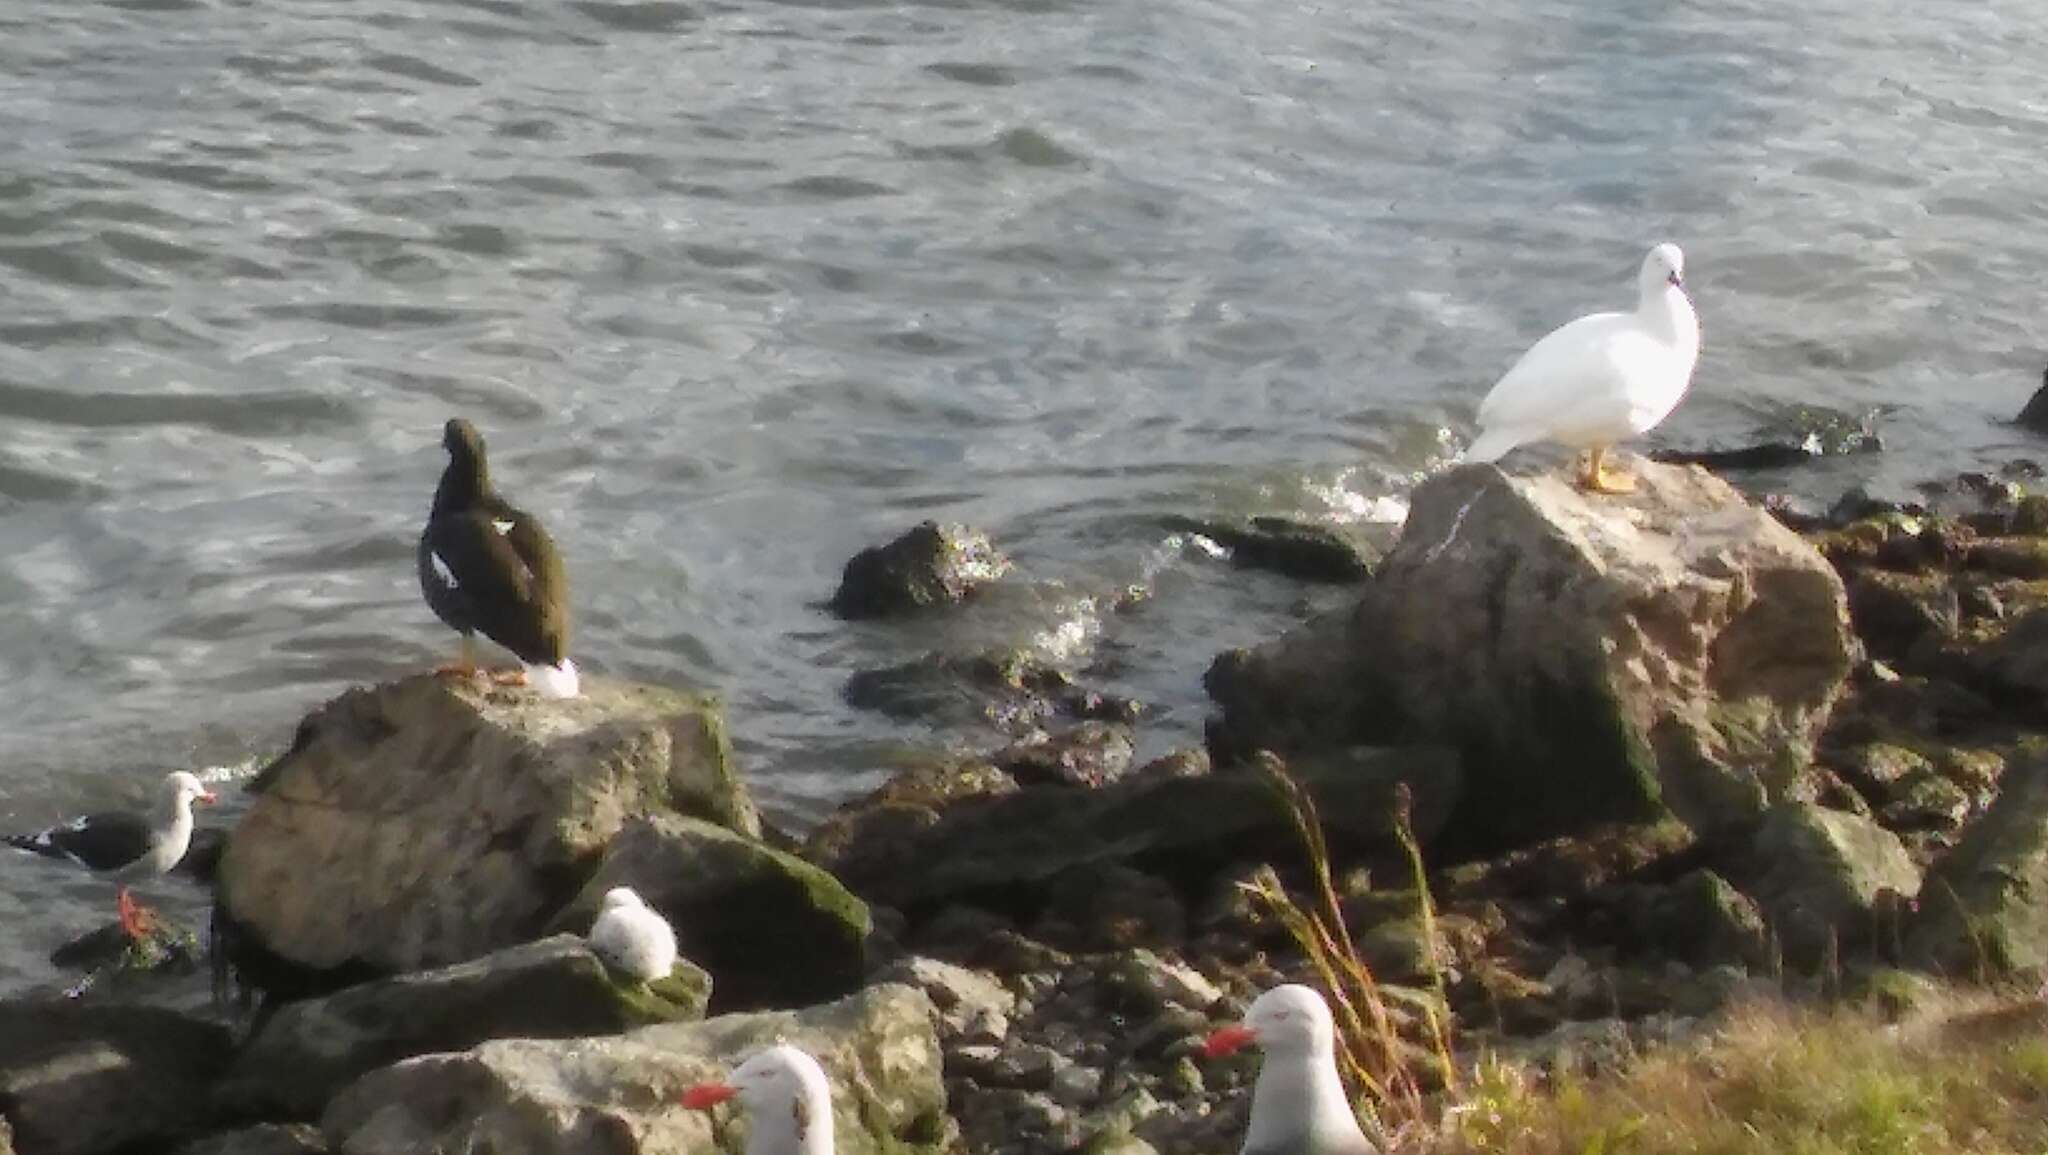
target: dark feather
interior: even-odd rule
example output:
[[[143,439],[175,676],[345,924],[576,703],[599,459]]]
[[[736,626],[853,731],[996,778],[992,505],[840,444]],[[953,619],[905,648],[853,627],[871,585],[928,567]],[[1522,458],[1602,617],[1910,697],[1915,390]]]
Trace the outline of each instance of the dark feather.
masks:
[[[11,846],[49,857],[70,860],[99,871],[118,869],[140,858],[149,850],[151,833],[148,820],[133,812],[105,812],[86,816],[34,834],[8,836],[0,840]]]

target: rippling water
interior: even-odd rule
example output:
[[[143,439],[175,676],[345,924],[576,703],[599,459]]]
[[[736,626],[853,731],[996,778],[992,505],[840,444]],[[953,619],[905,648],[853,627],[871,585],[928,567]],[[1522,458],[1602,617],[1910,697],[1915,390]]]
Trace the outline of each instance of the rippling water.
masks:
[[[1530,339],[1579,311],[1624,305],[1642,248],[1665,236],[1686,245],[1706,343],[1692,398],[1661,434],[1677,445],[1739,440],[1800,404],[1889,414],[1886,453],[1758,481],[1824,496],[2046,449],[2001,426],[2038,374],[2048,114],[2033,6],[1821,2],[1619,6],[1591,1],[1018,0],[513,3],[509,0],[15,0],[0,10],[0,418],[0,820],[19,826],[142,794],[166,768],[241,760],[276,743],[298,711],[350,683],[420,668],[452,643],[419,600],[409,555],[441,462],[439,424],[459,412],[485,429],[504,490],[545,519],[569,556],[586,668],[724,691],[749,772],[775,810],[797,822],[881,774],[920,734],[842,705],[846,674],[941,646],[1033,640],[1104,685],[1153,702],[1149,748],[1194,738],[1207,657],[1283,627],[1315,592],[1235,571],[1165,534],[1160,514],[1274,512],[1356,520],[1462,441],[1475,398]],[[910,627],[842,625],[818,610],[847,554],[929,515],[989,526],[1022,574],[969,614]],[[42,975],[40,954],[101,916],[105,887],[39,864],[0,860],[0,985]],[[1110,596],[1139,581],[1154,595],[1135,612],[1111,612]]]

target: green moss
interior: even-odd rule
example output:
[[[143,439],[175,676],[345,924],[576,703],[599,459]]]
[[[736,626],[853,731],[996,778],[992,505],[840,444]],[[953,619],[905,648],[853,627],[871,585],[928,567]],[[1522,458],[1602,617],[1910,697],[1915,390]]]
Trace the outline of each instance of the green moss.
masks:
[[[676,1021],[695,1021],[704,1017],[711,990],[711,976],[686,960],[680,961],[668,977],[644,985],[613,977],[612,988],[618,1004],[622,1021],[629,1027]]]
[[[1517,685],[1500,721],[1490,728],[1475,718],[1459,743],[1469,783],[1450,828],[1474,844],[1461,850],[1484,852],[1576,832],[1605,823],[1650,823],[1668,816],[1659,782],[1657,757],[1646,737],[1630,719],[1614,689],[1598,676],[1578,684],[1535,675]],[[1594,669],[1599,663],[1566,661],[1565,668]]]

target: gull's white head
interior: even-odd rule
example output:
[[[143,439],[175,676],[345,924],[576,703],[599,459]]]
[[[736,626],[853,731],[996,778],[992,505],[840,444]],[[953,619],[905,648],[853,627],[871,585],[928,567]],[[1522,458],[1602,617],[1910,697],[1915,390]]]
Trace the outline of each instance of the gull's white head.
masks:
[[[161,789],[162,797],[175,809],[187,808],[193,802],[213,803],[217,801],[217,795],[208,789],[200,779],[187,771],[177,771],[166,776]]]
[[[1650,250],[1645,258],[1639,278],[1639,286],[1645,299],[1661,291],[1668,286],[1684,290],[1684,254],[1678,245],[1669,242],[1659,244]]]
[[[703,1110],[735,1097],[757,1122],[793,1120],[797,1139],[805,1139],[805,1131],[814,1126],[830,1127],[830,1119],[811,1119],[810,1112],[820,1107],[829,1108],[830,1087],[826,1075],[817,1061],[805,1051],[787,1044],[776,1044],[752,1055],[731,1072],[724,1082],[705,1082],[689,1088],[682,1097],[684,1107]]]
[[[1240,1025],[1224,1028],[1209,1036],[1203,1050],[1211,1057],[1229,1054],[1247,1045],[1255,1045],[1268,1055],[1315,1054],[1334,1054],[1335,1030],[1333,1017],[1321,995],[1303,984],[1285,984],[1266,991],[1253,1002]]]
[[[621,886],[609,889],[603,897],[600,910],[607,911],[618,909],[647,909],[644,901],[631,887]]]

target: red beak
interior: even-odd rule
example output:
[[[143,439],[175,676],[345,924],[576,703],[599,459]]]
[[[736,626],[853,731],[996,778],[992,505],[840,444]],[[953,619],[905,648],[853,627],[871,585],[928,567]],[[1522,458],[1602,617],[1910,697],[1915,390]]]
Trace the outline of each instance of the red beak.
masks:
[[[1213,1059],[1229,1055],[1256,1041],[1256,1034],[1251,1028],[1240,1025],[1234,1025],[1217,1030],[1209,1035],[1202,1046],[1202,1053],[1205,1058]]]
[[[197,796],[197,801],[210,804],[218,801],[217,795],[214,792],[208,791]]]
[[[737,1093],[737,1089],[731,1085],[715,1082],[696,1084],[685,1091],[681,1101],[684,1107],[695,1110],[707,1110],[734,1097]]]

